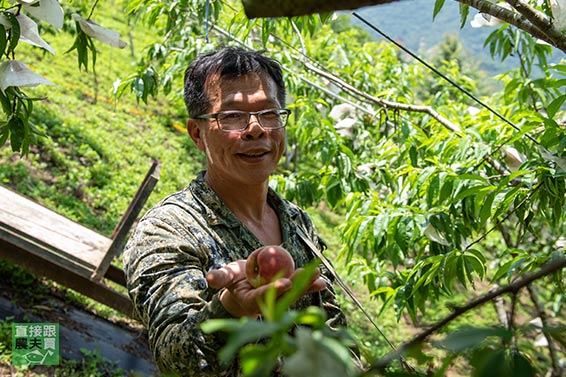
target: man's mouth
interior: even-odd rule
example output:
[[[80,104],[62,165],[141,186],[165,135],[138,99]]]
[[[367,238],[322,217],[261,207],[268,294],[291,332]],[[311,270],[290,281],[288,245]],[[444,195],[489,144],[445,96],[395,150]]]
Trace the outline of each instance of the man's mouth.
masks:
[[[259,152],[254,152],[238,153],[239,156],[250,158],[256,158],[261,157],[269,153],[268,151],[257,151]]]

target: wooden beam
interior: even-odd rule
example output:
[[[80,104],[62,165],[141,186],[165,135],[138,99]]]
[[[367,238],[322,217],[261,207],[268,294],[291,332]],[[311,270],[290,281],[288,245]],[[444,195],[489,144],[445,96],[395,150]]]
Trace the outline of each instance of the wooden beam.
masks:
[[[112,242],[105,254],[102,260],[93,272],[91,278],[97,281],[102,281],[113,259],[120,254],[125,245],[128,234],[139,214],[154,188],[160,176],[160,163],[154,160],[142,183],[114,231],[112,237]]]
[[[133,304],[128,296],[116,291],[102,283],[96,282],[85,276],[79,274],[74,270],[70,270],[56,263],[51,263],[45,259],[33,253],[29,252],[29,247],[20,247],[0,238],[0,259],[4,259],[17,264],[34,273],[47,278],[74,290],[110,307],[119,311],[128,316],[133,318],[134,314]]]
[[[378,5],[401,0],[273,0],[269,1],[261,0],[242,0],[246,16],[251,19],[255,18],[276,17],[288,17],[306,15],[317,13],[324,13],[341,10],[348,10],[357,9],[365,6]]]

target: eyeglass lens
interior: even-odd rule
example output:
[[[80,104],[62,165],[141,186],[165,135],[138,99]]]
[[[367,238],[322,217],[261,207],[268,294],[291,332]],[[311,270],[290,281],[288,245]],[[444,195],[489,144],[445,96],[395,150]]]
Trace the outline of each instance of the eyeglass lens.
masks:
[[[233,111],[234,112],[219,113],[217,117],[218,122],[223,129],[229,131],[237,131],[246,129],[250,121],[251,114],[247,112]],[[255,114],[261,126],[265,129],[275,129],[285,127],[288,115],[287,112],[278,110],[271,110],[273,111],[268,111],[256,113]]]

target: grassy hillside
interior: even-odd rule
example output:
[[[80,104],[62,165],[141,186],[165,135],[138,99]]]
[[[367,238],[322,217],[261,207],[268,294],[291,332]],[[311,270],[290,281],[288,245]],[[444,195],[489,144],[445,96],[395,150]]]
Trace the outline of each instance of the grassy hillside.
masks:
[[[57,86],[43,86],[27,91],[30,96],[46,98],[35,105],[33,123],[48,136],[38,137],[28,156],[22,157],[13,153],[8,144],[0,149],[0,182],[36,199],[58,212],[109,235],[127,206],[150,164],[153,158],[162,162],[162,177],[147,206],[154,204],[163,194],[183,187],[194,173],[204,165],[183,131],[185,111],[181,102],[163,97],[152,99],[149,105],[137,103],[130,94],[115,102],[112,96],[112,84],[119,77],[123,77],[135,69],[130,47],[119,51],[97,42],[98,51],[96,69],[79,71],[75,52],[65,53],[72,44],[72,39],[66,33],[46,38],[57,52],[56,57],[26,46],[25,53],[16,58],[27,63],[32,69],[50,79]],[[120,30],[124,40],[131,31],[132,48],[136,55],[143,53],[139,49],[148,42],[143,30],[130,29],[118,18],[108,15],[102,18],[106,26]]]

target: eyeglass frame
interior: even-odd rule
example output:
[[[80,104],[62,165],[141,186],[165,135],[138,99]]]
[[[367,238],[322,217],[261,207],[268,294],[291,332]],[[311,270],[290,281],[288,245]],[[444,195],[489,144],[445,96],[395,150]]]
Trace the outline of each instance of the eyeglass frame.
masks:
[[[288,118],[291,113],[291,110],[286,108],[276,109],[278,108],[271,108],[258,111],[252,112],[237,110],[229,110],[221,111],[214,113],[202,114],[192,118],[195,119],[215,119],[221,130],[221,131],[229,133],[236,132],[243,132],[249,127],[250,123],[251,116],[255,115],[259,125],[265,130],[274,130],[284,128],[288,125]],[[235,130],[228,130],[224,129],[218,119],[218,115],[233,114],[248,114],[248,119],[245,126],[243,128]],[[259,116],[270,111],[279,111],[278,115],[285,114],[287,115],[284,125],[278,127],[272,128],[266,128],[262,123]]]

